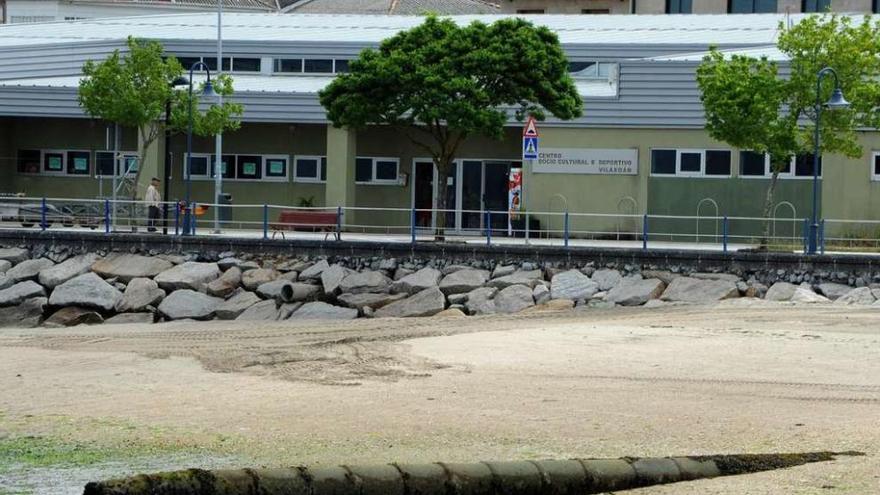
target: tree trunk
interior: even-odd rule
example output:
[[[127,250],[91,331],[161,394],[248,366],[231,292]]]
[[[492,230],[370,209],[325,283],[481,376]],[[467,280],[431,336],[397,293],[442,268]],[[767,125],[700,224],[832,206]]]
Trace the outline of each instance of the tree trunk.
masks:
[[[445,233],[447,212],[442,210],[447,210],[448,193],[448,188],[447,183],[452,167],[452,159],[442,157],[434,161],[437,171],[437,195],[435,209],[436,210],[435,217],[436,220],[435,239],[439,241],[445,240]]]
[[[778,181],[778,177],[780,168],[774,165],[771,166],[772,172],[771,179],[767,189],[763,211],[763,216],[764,222],[762,238],[760,240],[759,249],[766,250],[769,248],[769,244],[771,224],[771,216],[773,204],[773,198]]]

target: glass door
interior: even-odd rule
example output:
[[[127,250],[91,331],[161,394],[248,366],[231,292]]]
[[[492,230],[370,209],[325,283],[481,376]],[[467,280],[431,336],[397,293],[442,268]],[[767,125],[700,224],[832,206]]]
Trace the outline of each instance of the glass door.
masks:
[[[483,161],[465,160],[462,161],[461,202],[461,215],[460,230],[469,231],[475,233],[479,233],[483,227],[482,203],[483,185]]]
[[[508,186],[510,166],[509,162],[491,162],[485,162],[483,204],[485,210],[492,212],[491,217],[491,228],[494,233],[506,232],[508,227]]]

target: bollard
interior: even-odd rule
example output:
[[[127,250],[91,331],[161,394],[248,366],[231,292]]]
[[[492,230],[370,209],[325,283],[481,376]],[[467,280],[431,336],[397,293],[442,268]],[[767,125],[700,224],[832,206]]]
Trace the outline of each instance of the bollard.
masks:
[[[487,246],[491,246],[491,235],[492,231],[491,222],[491,211],[486,211],[486,215],[487,237]]]
[[[104,206],[104,211],[105,233],[108,234],[111,232],[111,216],[110,201],[105,199]]]
[[[648,224],[648,215],[644,213],[643,218],[643,247],[642,245],[643,250],[648,250],[648,231],[649,233]]]
[[[569,244],[569,213],[566,209],[564,216],[564,247],[568,248]]]
[[[411,229],[411,243],[414,244],[416,243],[416,217],[417,213],[415,208],[412,208],[411,213],[410,225]]]
[[[264,240],[268,239],[268,205],[264,204],[263,207],[263,238]]]
[[[342,220],[343,214],[343,210],[341,206],[337,206],[337,215],[336,236],[336,240],[341,242]]]
[[[48,226],[46,217],[47,209],[47,204],[45,196],[41,202],[41,220],[40,222],[41,230],[46,230]]]
[[[819,226],[819,239],[820,253],[824,255],[825,253],[825,219],[821,219]]]
[[[728,218],[726,215],[723,217],[722,230],[723,251],[725,254],[728,250],[728,239],[729,231]]]

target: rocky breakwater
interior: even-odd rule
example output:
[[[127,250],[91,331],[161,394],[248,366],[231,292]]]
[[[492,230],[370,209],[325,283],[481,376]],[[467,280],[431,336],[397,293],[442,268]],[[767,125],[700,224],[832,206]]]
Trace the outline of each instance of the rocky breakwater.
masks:
[[[711,273],[687,272],[675,267],[637,266],[583,262],[577,266],[480,260],[464,266],[437,260],[406,260],[344,257],[332,258],[260,258],[240,253],[196,253],[185,255],[139,252],[81,253],[31,250],[21,247],[0,248],[0,326],[21,327],[111,323],[149,323],[180,320],[267,320],[352,319],[360,317],[446,317],[633,306],[655,307],[670,304],[699,304],[740,297],[760,298],[792,304],[827,304],[868,306],[880,310],[880,273],[854,278],[845,274],[772,271],[741,273]]]

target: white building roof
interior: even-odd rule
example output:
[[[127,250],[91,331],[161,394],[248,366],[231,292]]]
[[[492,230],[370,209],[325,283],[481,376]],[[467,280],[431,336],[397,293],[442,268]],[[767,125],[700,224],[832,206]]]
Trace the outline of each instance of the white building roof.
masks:
[[[737,55],[758,58],[767,58],[768,60],[780,62],[789,60],[788,58],[776,45],[768,45],[759,47],[739,49],[720,50],[723,55],[727,58]],[[699,52],[659,56],[650,58],[647,60],[658,61],[681,62],[701,62],[705,56],[709,54],[708,50]]]
[[[555,15],[522,16],[557,33],[562,44],[609,45],[703,45],[716,44],[739,45],[770,45],[775,43],[781,22],[799,22],[804,15],[753,14],[747,15],[624,15],[601,16]],[[401,31],[420,24],[424,18],[419,16],[270,14],[244,13],[228,13],[224,15],[223,30],[224,40],[261,41],[343,42],[374,44]],[[0,47],[117,40],[130,36],[160,40],[211,40],[216,38],[216,15],[209,13],[181,14],[97,19],[31,24],[12,24],[0,26]],[[474,21],[491,22],[506,16],[494,15],[452,16],[459,24]]]

